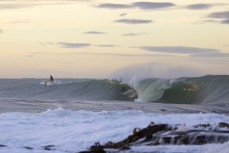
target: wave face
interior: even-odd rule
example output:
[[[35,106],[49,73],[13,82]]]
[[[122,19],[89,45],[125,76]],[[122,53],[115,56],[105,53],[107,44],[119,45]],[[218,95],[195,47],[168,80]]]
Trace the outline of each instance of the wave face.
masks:
[[[1,83],[0,96],[2,98],[19,98],[38,99],[69,100],[117,100],[132,101],[137,97],[130,94],[132,93],[126,94],[128,93],[124,94],[124,93],[133,89],[130,86],[117,81],[112,81],[104,79],[105,80],[85,79],[71,79],[73,80],[66,79],[62,81],[64,83],[54,85],[46,86],[39,84],[43,80],[33,79],[1,79],[0,82]]]
[[[181,78],[173,80],[165,79],[149,79],[141,81],[136,84],[135,88],[138,93],[139,97],[137,100],[147,102],[159,102],[166,103],[189,104],[199,104],[212,103],[216,104],[225,103],[229,103],[229,76],[224,75],[218,76],[212,76],[210,75],[208,76],[192,78]]]
[[[214,104],[218,105],[225,104],[229,104],[229,75],[208,75],[208,76],[189,78],[167,79],[158,79],[154,78],[146,79],[141,80],[132,85],[128,85],[127,83],[123,83],[116,80],[109,80],[105,79],[101,80],[91,79],[59,79],[63,82],[60,84],[48,86],[40,85],[41,79],[0,79],[0,98],[44,99],[59,100],[91,100],[95,101],[108,100],[136,101],[147,102],[168,103],[185,104]]]

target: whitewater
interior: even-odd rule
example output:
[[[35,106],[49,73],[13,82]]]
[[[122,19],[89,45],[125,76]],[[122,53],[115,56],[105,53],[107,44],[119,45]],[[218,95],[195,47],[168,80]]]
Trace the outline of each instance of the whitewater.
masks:
[[[144,128],[152,121],[157,124],[165,123],[172,125],[182,125],[188,129],[195,125],[202,124],[208,124],[215,125],[221,122],[229,123],[229,76],[225,75],[210,75],[208,76],[189,78],[186,77],[174,79],[149,78],[131,82],[121,80],[99,79],[59,79],[61,83],[48,86],[40,84],[44,79],[0,79],[0,152],[3,153],[9,152],[14,153],[44,153],[48,152],[61,153],[73,153],[86,150],[96,142],[105,143],[109,141],[116,142],[122,140],[132,133],[134,128]],[[216,142],[212,144],[198,145],[168,145],[146,146],[131,146],[130,150],[125,150],[120,152],[146,152],[175,153],[179,152],[186,153],[211,153],[216,152],[225,153],[229,153],[229,142],[223,143]]]

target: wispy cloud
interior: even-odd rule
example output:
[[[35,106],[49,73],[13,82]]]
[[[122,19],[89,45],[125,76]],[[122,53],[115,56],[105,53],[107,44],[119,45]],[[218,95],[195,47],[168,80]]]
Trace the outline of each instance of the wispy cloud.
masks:
[[[22,8],[31,7],[39,4],[0,4],[0,10],[13,9],[18,9]]]
[[[3,31],[4,30],[0,29],[0,33],[3,33]]]
[[[94,31],[88,31],[84,33],[87,34],[93,34],[97,35],[102,34],[108,34],[106,32]]]
[[[144,24],[153,23],[153,21],[151,20],[135,19],[118,19],[120,20],[115,20],[115,22],[127,24]]]
[[[126,13],[121,13],[120,16],[126,16],[128,14]]]
[[[0,3],[0,10],[16,9],[20,9],[32,7],[42,5],[57,5],[69,3],[78,2],[87,2],[92,0],[60,0],[56,1],[52,0],[1,0]]]
[[[88,43],[78,43],[62,42],[56,42],[58,43],[50,42],[40,42],[39,44],[46,46],[47,45],[57,45],[63,48],[81,48],[93,46],[102,47],[108,47],[106,48],[111,47],[117,47],[116,45],[110,44],[100,44],[96,45]]]
[[[229,24],[229,19],[225,19],[227,20],[222,20],[221,23],[225,24]]]
[[[124,36],[130,36],[134,37],[135,36],[139,36],[144,34],[146,33],[125,33],[121,35]]]
[[[9,22],[10,23],[16,24],[29,23],[31,21],[27,19],[22,19],[24,20],[17,20]]]
[[[131,8],[131,5],[125,4],[121,4],[107,3],[102,3],[104,4],[100,4],[96,7],[102,8],[115,9],[122,9]]]
[[[208,17],[218,19],[219,19],[221,20],[217,22],[220,23],[225,24],[229,24],[229,11],[224,11],[226,12],[215,12],[208,15]]]
[[[108,44],[99,44],[101,45],[97,45],[95,46],[102,47],[118,47],[116,45]]]
[[[219,50],[214,49],[200,48],[194,47],[178,46],[144,46],[140,48],[147,51],[159,52],[166,53],[176,53],[189,54],[204,53],[215,52],[219,52]]]
[[[159,9],[172,7],[177,5],[173,4],[175,3],[167,2],[134,2],[136,3],[132,3],[132,7],[136,7],[140,9],[148,10],[153,9]]]
[[[92,45],[88,43],[74,43],[62,42],[58,42],[57,45],[61,46],[63,48],[77,48],[88,47]]]
[[[56,45],[56,43],[52,42],[39,42],[40,45]]]
[[[186,54],[195,57],[228,57],[229,55],[229,53],[224,53],[219,50],[215,49],[205,48],[192,47],[184,46],[142,46],[141,49],[146,51],[157,52],[169,54]]]
[[[208,53],[196,54],[190,55],[193,57],[210,57],[208,58],[213,57],[229,57],[229,53],[225,53],[219,52],[217,53]]]
[[[103,3],[96,6],[99,8],[116,9],[124,9],[137,8],[145,10],[161,9],[166,8],[172,7],[177,5],[173,4],[175,3],[167,2],[133,2],[135,3],[125,4],[109,3]]]
[[[226,12],[215,12],[208,15],[208,17],[215,18],[228,19],[229,19],[229,11],[224,11]]]
[[[199,10],[208,9],[214,5],[210,4],[191,4],[193,5],[189,5],[185,8],[189,9],[194,10]]]

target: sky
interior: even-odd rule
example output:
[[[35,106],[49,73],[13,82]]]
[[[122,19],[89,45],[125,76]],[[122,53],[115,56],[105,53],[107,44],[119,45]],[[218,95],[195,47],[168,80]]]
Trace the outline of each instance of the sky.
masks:
[[[148,0],[143,1],[133,0],[20,0],[0,0],[0,78],[46,78],[51,74],[56,78],[103,78],[122,75],[133,76],[144,75],[148,77],[167,77],[194,76],[224,74],[229,75],[229,4],[228,0],[207,0],[209,1],[197,0],[188,1],[180,0],[162,0],[158,1]]]

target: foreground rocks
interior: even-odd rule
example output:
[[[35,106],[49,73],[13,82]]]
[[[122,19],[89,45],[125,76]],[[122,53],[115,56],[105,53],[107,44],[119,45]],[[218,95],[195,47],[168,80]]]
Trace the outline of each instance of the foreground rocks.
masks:
[[[169,144],[174,145],[199,145],[217,143],[224,143],[229,141],[229,124],[222,122],[216,125],[205,124],[201,124],[190,127],[188,127],[185,125],[177,125],[173,126],[166,124],[156,124],[152,122],[147,127],[142,129],[136,128],[133,131],[133,133],[123,140],[118,142],[112,142],[110,141],[102,145],[98,142],[91,146],[88,151],[83,151],[80,153],[106,153],[106,149],[127,150],[132,146],[144,146],[165,145]]]

